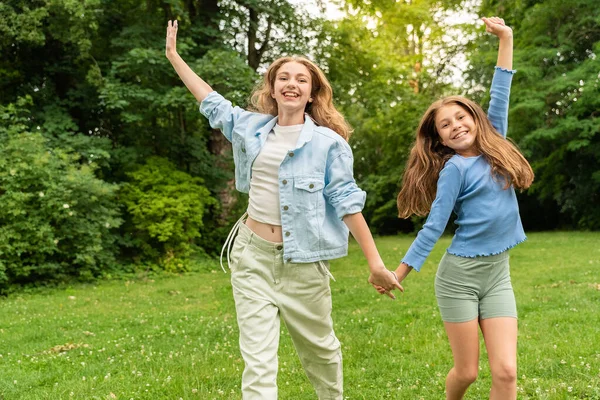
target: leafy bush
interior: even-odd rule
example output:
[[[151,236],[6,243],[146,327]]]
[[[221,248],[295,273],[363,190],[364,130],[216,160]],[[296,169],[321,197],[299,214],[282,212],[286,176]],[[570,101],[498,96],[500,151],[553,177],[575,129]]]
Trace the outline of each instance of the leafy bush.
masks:
[[[87,279],[101,275],[115,265],[115,235],[112,230],[121,224],[118,207],[114,201],[117,186],[97,179],[94,174],[94,164],[81,165],[78,161],[78,156],[48,145],[48,140],[38,133],[19,132],[18,125],[13,125],[12,131],[0,129],[0,248],[0,292],[5,292],[12,284],[41,283],[46,281],[63,280],[69,276]]]
[[[200,237],[203,226],[203,217],[206,211],[216,205],[216,201],[204,185],[202,178],[195,178],[184,172],[177,170],[171,162],[161,157],[149,157],[145,164],[127,175],[132,179],[121,188],[120,199],[127,209],[127,221],[125,225],[124,244],[131,252],[136,261],[156,263],[166,270],[173,271],[187,270],[187,260],[194,250],[199,250],[194,241]]]

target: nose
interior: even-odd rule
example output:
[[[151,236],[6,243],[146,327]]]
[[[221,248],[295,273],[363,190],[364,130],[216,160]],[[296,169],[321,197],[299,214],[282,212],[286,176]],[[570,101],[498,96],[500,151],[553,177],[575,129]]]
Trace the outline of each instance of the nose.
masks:
[[[462,125],[460,121],[458,120],[453,120],[452,125],[452,130],[455,131],[459,129]]]

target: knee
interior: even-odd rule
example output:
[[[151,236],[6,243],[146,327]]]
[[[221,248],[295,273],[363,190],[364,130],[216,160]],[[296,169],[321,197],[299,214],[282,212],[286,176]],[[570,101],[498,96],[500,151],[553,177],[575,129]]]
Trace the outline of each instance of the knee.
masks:
[[[459,369],[455,367],[455,375],[458,380],[466,384],[472,384],[476,380],[478,375],[478,371],[477,367],[467,368],[461,368]]]
[[[506,385],[511,384],[515,384],[517,377],[517,369],[515,364],[501,364],[492,370],[492,379],[499,383]]]

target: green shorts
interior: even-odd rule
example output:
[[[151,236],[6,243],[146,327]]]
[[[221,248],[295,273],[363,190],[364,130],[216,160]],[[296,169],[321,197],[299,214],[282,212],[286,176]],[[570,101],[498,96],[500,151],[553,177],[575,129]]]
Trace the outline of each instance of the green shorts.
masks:
[[[508,250],[497,255],[469,258],[457,256],[446,252],[440,261],[435,280],[435,293],[443,321],[448,322],[466,322],[477,318],[482,319],[497,317],[512,317],[517,318],[516,302],[510,278],[509,259]]]

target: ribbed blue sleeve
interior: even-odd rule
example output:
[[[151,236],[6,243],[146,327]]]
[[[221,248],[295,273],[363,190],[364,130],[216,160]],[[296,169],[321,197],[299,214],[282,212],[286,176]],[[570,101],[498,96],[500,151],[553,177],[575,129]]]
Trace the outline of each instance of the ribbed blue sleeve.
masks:
[[[490,102],[488,112],[488,117],[494,128],[505,137],[507,136],[508,122],[508,112],[510,92],[513,74],[517,71],[504,69],[505,68],[495,67],[495,72],[492,81],[490,92]]]
[[[462,174],[458,167],[449,161],[441,171],[438,179],[436,197],[433,203],[428,217],[426,222],[407,252],[402,261],[410,266],[418,272],[436,243],[444,231],[448,222],[461,189],[462,181]]]

